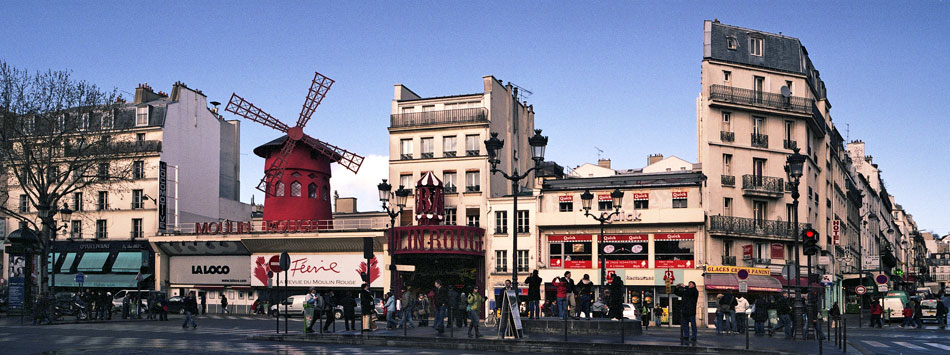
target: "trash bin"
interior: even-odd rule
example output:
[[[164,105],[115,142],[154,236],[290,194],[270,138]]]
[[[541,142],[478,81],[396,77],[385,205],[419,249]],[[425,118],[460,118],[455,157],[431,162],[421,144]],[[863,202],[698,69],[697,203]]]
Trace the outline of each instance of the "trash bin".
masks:
[[[305,319],[304,326],[304,332],[307,329],[313,320],[314,316],[315,307],[311,305],[307,304],[303,304],[304,321]]]

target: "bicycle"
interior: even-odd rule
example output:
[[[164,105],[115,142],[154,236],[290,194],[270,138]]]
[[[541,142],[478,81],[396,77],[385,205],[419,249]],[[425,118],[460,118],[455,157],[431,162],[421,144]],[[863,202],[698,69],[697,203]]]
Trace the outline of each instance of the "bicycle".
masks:
[[[497,312],[493,310],[493,311],[488,314],[485,320],[485,326],[488,327],[495,327],[498,323],[498,317],[499,319]]]

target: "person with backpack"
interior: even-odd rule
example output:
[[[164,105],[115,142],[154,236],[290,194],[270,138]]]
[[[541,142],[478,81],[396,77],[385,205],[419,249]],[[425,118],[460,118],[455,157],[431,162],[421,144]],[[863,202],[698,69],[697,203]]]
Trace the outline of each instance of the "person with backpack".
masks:
[[[472,291],[467,297],[467,305],[466,309],[468,312],[469,321],[468,336],[473,337],[472,331],[474,328],[474,337],[478,338],[482,336],[479,331],[479,324],[482,304],[483,306],[485,299],[481,294],[477,286],[475,286]]]
[[[763,296],[755,301],[752,307],[752,319],[754,320],[755,336],[761,336],[765,334],[765,324],[768,320],[768,303]]]
[[[313,333],[313,326],[316,322],[319,317],[319,309],[321,309],[323,305],[323,301],[321,296],[317,293],[316,288],[311,288],[305,300],[306,304],[313,308],[313,314],[309,322],[306,327],[305,332],[308,333]]]

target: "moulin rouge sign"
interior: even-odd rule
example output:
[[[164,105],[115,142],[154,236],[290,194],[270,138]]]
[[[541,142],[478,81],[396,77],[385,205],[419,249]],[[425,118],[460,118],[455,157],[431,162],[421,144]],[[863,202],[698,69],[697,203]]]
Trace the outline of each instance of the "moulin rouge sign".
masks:
[[[290,220],[264,221],[260,224],[261,230],[255,230],[251,221],[231,221],[227,220],[220,222],[195,222],[195,233],[201,235],[230,234],[247,234],[264,232],[267,233],[295,233],[316,232],[327,227],[328,221],[314,220]]]

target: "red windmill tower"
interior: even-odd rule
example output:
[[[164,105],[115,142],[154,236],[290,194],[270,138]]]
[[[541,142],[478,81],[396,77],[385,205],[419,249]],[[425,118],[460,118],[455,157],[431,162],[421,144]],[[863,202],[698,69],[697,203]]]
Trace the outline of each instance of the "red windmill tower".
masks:
[[[265,158],[265,174],[257,188],[265,193],[265,206],[263,218],[267,230],[268,221],[321,221],[316,227],[309,223],[307,228],[325,228],[332,227],[329,221],[332,215],[329,192],[330,188],[329,183],[331,174],[330,163],[335,162],[356,173],[362,164],[364,157],[314,138],[304,133],[303,128],[310,119],[332,85],[335,81],[318,73],[315,73],[313,81],[295,126],[288,126],[241,97],[233,94],[225,110],[246,119],[257,122],[286,134],[279,138],[254,149],[255,154]]]

